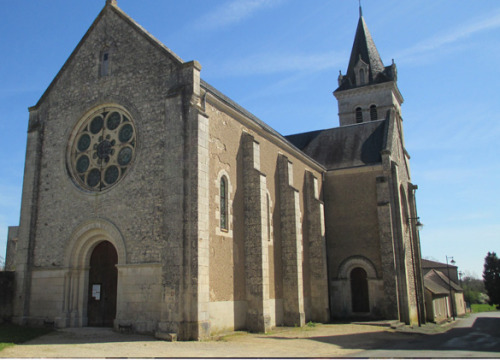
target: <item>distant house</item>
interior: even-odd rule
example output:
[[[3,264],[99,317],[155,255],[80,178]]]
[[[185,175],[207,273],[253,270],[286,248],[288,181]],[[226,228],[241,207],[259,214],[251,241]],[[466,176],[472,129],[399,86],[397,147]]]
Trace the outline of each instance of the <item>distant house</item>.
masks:
[[[422,259],[422,271],[424,275],[426,317],[427,321],[439,323],[444,321],[451,317],[460,316],[465,314],[464,290],[458,284],[458,274],[457,267],[433,261]]]
[[[421,264],[423,275],[427,274],[431,270],[436,270],[448,276],[449,276],[450,280],[457,284],[459,283],[458,272],[458,267],[451,264],[442,263],[435,261],[424,259],[422,259]]]

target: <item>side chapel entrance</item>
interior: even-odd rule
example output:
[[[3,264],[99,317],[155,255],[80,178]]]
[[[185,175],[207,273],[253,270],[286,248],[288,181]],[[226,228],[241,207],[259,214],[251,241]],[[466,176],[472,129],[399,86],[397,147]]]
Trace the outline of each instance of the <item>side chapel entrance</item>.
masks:
[[[117,292],[117,283],[118,271],[116,265],[118,261],[117,251],[109,241],[103,241],[96,246],[91,255],[90,261],[89,278],[88,301],[88,326],[105,327],[112,327],[116,314]]]
[[[367,278],[367,274],[365,270],[359,267],[352,269],[350,276],[351,280],[352,311],[355,313],[366,313],[370,312],[369,304],[368,283]]]

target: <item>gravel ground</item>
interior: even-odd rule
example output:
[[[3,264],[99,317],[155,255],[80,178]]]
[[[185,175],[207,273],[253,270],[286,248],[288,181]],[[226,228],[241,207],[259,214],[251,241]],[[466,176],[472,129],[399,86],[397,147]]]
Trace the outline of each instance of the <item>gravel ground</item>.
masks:
[[[313,327],[293,328],[280,328],[267,334],[234,333],[214,340],[182,342],[165,342],[146,335],[128,334],[119,334],[108,328],[76,328],[62,329],[17,346],[7,348],[0,352],[0,358],[82,358],[125,357],[139,358],[150,357],[215,357],[219,358],[228,357],[232,358],[239,357],[341,357],[352,356],[357,352],[375,348],[378,344],[388,341],[400,341],[419,335],[397,332],[386,327],[357,324],[319,324]]]

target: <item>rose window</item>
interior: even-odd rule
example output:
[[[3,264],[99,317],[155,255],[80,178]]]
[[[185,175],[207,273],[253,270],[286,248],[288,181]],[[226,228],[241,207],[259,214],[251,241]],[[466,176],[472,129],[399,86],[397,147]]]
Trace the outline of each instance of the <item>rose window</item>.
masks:
[[[136,130],[129,114],[119,107],[106,107],[98,110],[84,119],[70,141],[70,149],[69,160],[71,174],[78,184],[85,189],[93,191],[100,191],[115,185],[126,174],[134,159],[136,144]]]

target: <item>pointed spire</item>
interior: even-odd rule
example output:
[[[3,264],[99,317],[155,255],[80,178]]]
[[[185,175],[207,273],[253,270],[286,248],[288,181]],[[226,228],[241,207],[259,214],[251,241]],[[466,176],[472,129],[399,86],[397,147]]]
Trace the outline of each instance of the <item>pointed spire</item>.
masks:
[[[360,86],[370,85],[383,82],[397,80],[397,72],[395,64],[385,67],[382,61],[365,21],[362,13],[361,0],[359,0],[359,18],[355,36],[352,48],[349,62],[346,74],[338,78],[339,88],[335,91],[349,89]]]
[[[106,5],[112,5],[117,6],[117,0],[106,0]]]
[[[384,71],[384,66],[377,49],[366,24],[361,14],[361,7],[360,9],[360,16],[353,45],[350,59],[347,72],[347,76],[354,76],[354,68],[358,62],[360,60],[369,66],[369,80],[372,81],[378,73]]]

